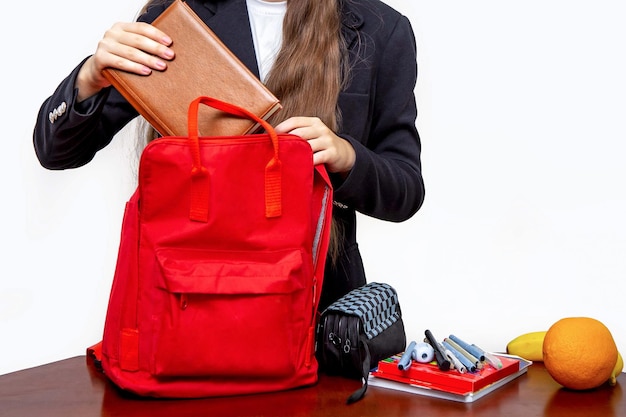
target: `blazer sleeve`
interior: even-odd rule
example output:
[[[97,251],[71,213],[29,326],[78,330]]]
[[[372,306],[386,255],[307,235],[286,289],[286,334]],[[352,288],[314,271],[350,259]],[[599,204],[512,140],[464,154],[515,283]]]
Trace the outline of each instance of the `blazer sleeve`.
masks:
[[[359,140],[348,135],[341,135],[351,143],[356,151],[356,162],[346,179],[335,182],[335,200],[339,202],[338,206],[353,209],[370,216],[391,221],[403,221],[411,217],[422,205],[425,194],[420,162],[421,142],[416,126],[417,109],[414,92],[417,79],[416,45],[413,31],[407,18],[400,15],[386,38],[378,38],[375,44],[376,52],[376,69],[370,93],[370,125],[369,132]]]
[[[67,78],[63,80],[54,92],[42,105],[39,111],[33,133],[33,142],[36,154],[41,165],[46,168],[56,170],[80,167],[92,160],[96,153],[110,143],[114,135],[133,118],[137,116],[137,112],[111,87],[104,89],[97,94],[80,103],[76,99],[78,90],[73,87],[82,62]]]
[[[117,133],[134,118],[138,116],[138,112],[112,87],[105,88],[95,95],[80,103],[76,100],[78,91],[75,87],[76,77],[86,58],[62,81],[50,97],[44,101],[38,113],[33,132],[33,145],[38,159],[43,167],[56,170],[80,167],[91,161],[97,152],[109,144]],[[152,8],[137,20],[151,22],[164,10],[165,5]]]

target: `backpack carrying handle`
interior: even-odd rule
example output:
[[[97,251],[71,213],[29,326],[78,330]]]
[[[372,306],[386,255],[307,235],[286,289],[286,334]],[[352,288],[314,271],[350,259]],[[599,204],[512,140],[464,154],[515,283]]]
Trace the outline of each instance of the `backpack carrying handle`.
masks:
[[[261,125],[268,134],[273,146],[273,156],[265,168],[265,215],[269,218],[282,216],[282,194],[281,189],[282,165],[279,156],[279,146],[278,135],[270,124],[253,113],[236,105],[205,96],[200,96],[191,102],[188,111],[188,134],[192,156],[192,169],[191,173],[192,179],[190,219],[194,221],[208,222],[209,178],[208,170],[202,165],[198,126],[198,115],[200,103],[235,116],[252,120]]]

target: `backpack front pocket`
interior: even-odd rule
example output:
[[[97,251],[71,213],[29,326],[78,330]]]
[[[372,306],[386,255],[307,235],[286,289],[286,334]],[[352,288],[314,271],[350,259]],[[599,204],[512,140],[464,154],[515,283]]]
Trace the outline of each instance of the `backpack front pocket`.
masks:
[[[307,266],[300,250],[270,252],[256,251],[247,252],[194,250],[194,249],[158,249],[156,255],[163,281],[159,286],[163,293],[166,312],[163,316],[153,318],[155,331],[154,348],[154,372],[160,376],[232,376],[267,377],[288,375],[295,371],[299,352],[294,352],[293,346],[299,346],[296,340],[304,336],[309,322],[310,308],[304,279]],[[266,352],[275,352],[274,356],[268,357]]]

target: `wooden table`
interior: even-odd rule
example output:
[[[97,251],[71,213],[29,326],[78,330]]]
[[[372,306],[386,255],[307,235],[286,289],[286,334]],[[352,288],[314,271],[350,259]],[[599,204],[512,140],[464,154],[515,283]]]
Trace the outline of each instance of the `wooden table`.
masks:
[[[417,416],[434,417],[438,416],[525,417],[543,416],[590,417],[626,416],[626,399],[623,394],[626,383],[626,376],[622,374],[616,387],[603,386],[590,392],[576,392],[563,389],[550,377],[541,363],[532,364],[526,374],[494,392],[472,403],[461,403],[389,390],[377,387],[370,387],[364,399],[352,405],[345,405],[345,399],[360,386],[360,382],[337,377],[322,376],[318,384],[312,387],[270,394],[193,400],[171,400],[137,399],[118,390],[88,363],[84,355],[0,376],[0,417],[48,417],[135,416],[160,417],[210,416],[223,417],[270,416],[274,417],[321,416],[331,417],[350,416]]]

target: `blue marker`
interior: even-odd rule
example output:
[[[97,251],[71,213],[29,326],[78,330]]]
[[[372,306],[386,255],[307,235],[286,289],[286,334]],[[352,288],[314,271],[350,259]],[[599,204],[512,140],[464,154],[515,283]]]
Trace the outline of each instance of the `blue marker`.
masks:
[[[474,364],[477,369],[481,369],[483,367],[483,363],[479,361],[479,359],[475,357],[475,356],[468,352],[462,347],[458,344],[449,338],[446,338],[445,341],[451,346],[459,353],[467,358],[470,362]]]
[[[398,362],[397,366],[399,370],[404,370],[409,368],[410,367],[412,358],[411,357],[413,352],[415,348],[416,342],[412,341],[407,348],[403,354]]]
[[[475,372],[476,370],[476,365],[474,364],[467,358],[461,353],[453,347],[446,341],[442,342],[445,348],[454,354],[459,361],[471,372]]]
[[[454,353],[453,353],[448,349],[445,348],[445,345],[444,347],[446,355],[452,363],[457,371],[462,374],[467,372],[467,369],[457,358]]]
[[[462,348],[482,362],[485,361],[485,356],[483,351],[479,349],[477,349],[475,345],[471,345],[467,343],[452,334],[448,337]]]

